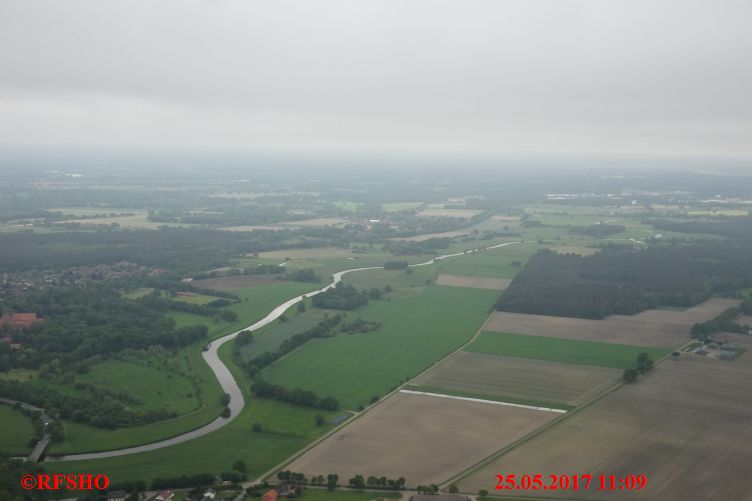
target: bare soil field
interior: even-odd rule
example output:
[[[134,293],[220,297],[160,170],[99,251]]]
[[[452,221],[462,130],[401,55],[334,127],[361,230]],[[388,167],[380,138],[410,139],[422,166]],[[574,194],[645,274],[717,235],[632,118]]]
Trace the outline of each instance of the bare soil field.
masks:
[[[262,252],[257,256],[260,258],[275,259],[306,259],[313,258],[336,257],[346,257],[357,256],[350,249],[334,247],[321,247],[317,248],[286,249],[282,250]]]
[[[335,218],[316,218],[299,220],[284,222],[279,224],[283,226],[341,226],[349,222],[347,219],[333,217]]]
[[[420,395],[397,393],[378,404],[364,415],[326,439],[284,468],[310,475],[337,473],[342,480],[350,478],[356,474],[384,476],[391,478],[405,477],[408,487],[420,484],[440,483],[561,414],[491,404]]]
[[[601,320],[579,319],[574,318],[504,312],[496,311],[486,325],[485,329],[491,331],[516,333],[558,338],[653,347],[672,348],[677,347],[689,341],[689,329],[694,323],[711,319],[727,308],[738,304],[737,300],[713,298],[701,304],[683,311],[661,310],[648,310],[632,316],[613,315]]]
[[[420,212],[419,211],[418,216],[433,217],[454,217],[459,218],[468,219],[482,212],[478,210],[460,209],[427,209]]]
[[[511,283],[511,279],[485,277],[444,274],[440,274],[437,278],[436,285],[450,286],[496,290],[504,290]]]
[[[398,237],[392,238],[389,240],[402,241],[423,241],[428,240],[434,238],[451,238],[465,236],[469,234],[469,230],[459,230],[455,231],[451,231],[434,233],[423,234],[410,237]]]
[[[222,277],[191,281],[195,286],[224,291],[235,289],[261,286],[273,284],[280,284],[285,282],[283,281],[265,278],[261,278],[257,276],[249,275],[239,275],[235,276]]]
[[[503,495],[511,497],[522,492],[529,497],[592,499],[709,500],[751,500],[752,495],[747,482],[752,462],[752,393],[748,390],[752,375],[752,339],[742,335],[729,335],[730,339],[747,350],[738,360],[730,362],[684,354],[678,361],[666,360],[649,375],[641,378],[638,383],[624,386],[583,410],[568,416],[551,428],[508,452],[459,482],[461,491],[475,493],[481,488],[494,492],[494,475],[501,473],[540,473],[544,475],[570,473],[614,474],[618,477],[630,474],[645,474],[648,478],[647,487],[640,491],[619,490],[615,491],[503,491]]]
[[[567,406],[575,406],[600,393],[620,379],[622,370],[590,366],[582,366],[538,360],[508,357],[480,353],[458,352],[414,380],[411,385],[431,387],[435,392],[438,387],[449,391],[468,393],[514,402],[527,401],[551,404],[563,404]]]
[[[495,215],[490,218],[492,221],[511,222],[516,222],[520,221],[520,217],[518,216],[496,215]]]

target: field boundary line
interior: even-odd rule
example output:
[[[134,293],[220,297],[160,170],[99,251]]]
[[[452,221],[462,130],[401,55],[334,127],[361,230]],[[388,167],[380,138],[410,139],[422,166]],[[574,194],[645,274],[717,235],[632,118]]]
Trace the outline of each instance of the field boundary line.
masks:
[[[627,384],[621,379],[615,383],[576,408],[566,413],[559,416],[503,448],[497,451],[481,461],[451,477],[440,485],[443,488],[449,485],[460,481],[516,448],[526,443],[546,431],[559,424],[567,418],[578,413],[594,404]],[[660,358],[655,362],[656,366],[669,358],[672,351],[677,351],[692,343],[695,339],[690,340]]]
[[[453,395],[449,395],[437,393],[419,391],[404,389],[399,389],[399,393],[428,396],[442,398],[481,403],[512,407],[548,412],[563,414],[567,412],[566,410],[554,408],[533,406],[508,402],[490,400],[468,397],[464,397]]]

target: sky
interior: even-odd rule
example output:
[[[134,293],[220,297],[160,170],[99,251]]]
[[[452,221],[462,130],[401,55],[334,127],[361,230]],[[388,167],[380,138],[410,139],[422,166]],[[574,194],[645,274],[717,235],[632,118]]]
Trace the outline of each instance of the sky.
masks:
[[[752,2],[725,0],[551,0],[302,0],[298,1],[150,0],[0,0],[0,147],[165,148],[214,151],[350,151],[512,154],[605,154],[745,156],[752,154]]]

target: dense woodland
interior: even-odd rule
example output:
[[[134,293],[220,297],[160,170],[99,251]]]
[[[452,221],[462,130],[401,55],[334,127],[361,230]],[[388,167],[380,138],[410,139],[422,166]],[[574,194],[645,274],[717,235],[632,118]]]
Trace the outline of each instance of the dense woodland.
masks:
[[[312,297],[312,301],[313,307],[342,310],[353,310],[368,303],[369,295],[365,291],[361,292],[356,289],[351,285],[340,281],[336,286],[316,295]]]
[[[640,250],[630,248],[609,246],[593,256],[564,255],[543,249],[533,256],[503,294],[497,305],[499,310],[528,313],[599,319],[611,314],[634,314],[643,310],[660,306],[693,306],[718,293],[728,293],[752,285],[752,251],[748,246],[729,242],[706,242],[688,245],[659,245]]]
[[[64,367],[81,363],[92,356],[113,354],[126,349],[143,349],[153,345],[158,345],[168,348],[177,348],[206,337],[207,329],[204,325],[176,328],[174,320],[141,303],[123,299],[117,291],[106,284],[90,284],[83,287],[59,287],[42,289],[28,294],[9,306],[15,311],[35,311],[43,320],[23,330],[12,333],[13,340],[23,345],[24,349],[16,352],[8,351],[0,355],[0,370],[11,368],[27,368]],[[0,343],[0,349],[7,349],[6,343]]]

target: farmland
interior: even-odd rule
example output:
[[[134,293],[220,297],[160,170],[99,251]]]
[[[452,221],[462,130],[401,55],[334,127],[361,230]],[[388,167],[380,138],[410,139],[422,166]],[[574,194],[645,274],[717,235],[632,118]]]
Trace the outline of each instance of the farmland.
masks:
[[[278,285],[285,282],[272,278],[261,277],[253,275],[234,275],[232,276],[205,279],[192,281],[193,285],[210,289],[214,289],[224,291],[230,291],[239,288],[247,288],[271,285]]]
[[[548,361],[517,358],[461,351],[451,356],[411,382],[411,388],[422,391],[453,394],[525,404],[563,408],[578,405],[617,382],[622,375],[619,370],[609,368],[563,364]]]
[[[483,332],[466,350],[471,352],[497,354],[512,357],[528,358],[581,365],[590,365],[625,369],[633,366],[638,352],[648,352],[652,358],[659,358],[671,351],[666,349],[594,342],[590,341],[578,341],[520,334],[489,332]]]
[[[493,290],[504,290],[509,284],[511,280],[507,279],[472,276],[468,276],[444,274],[440,274],[436,280],[437,285],[472,288],[488,289]]]
[[[677,347],[687,342],[690,328],[692,324],[710,319],[729,307],[735,305],[738,301],[719,298],[713,298],[701,304],[683,311],[661,310],[648,310],[631,316],[613,315],[601,320],[579,319],[575,318],[502,312],[495,312],[484,328],[490,331],[525,333],[547,337],[575,340],[669,348]]]
[[[289,469],[315,475],[336,472],[343,478],[349,478],[355,474],[385,476],[391,478],[404,477],[410,486],[425,483],[440,483],[456,472],[470,466],[490,454],[557,416],[553,413],[475,402],[401,393],[396,393],[291,463]],[[472,415],[472,426],[457,426],[465,422]]]
[[[748,445],[752,439],[752,423],[749,419],[752,397],[747,385],[752,374],[751,353],[747,351],[732,363],[688,355],[661,364],[641,382],[623,387],[490,462],[461,480],[458,485],[465,492],[475,492],[479,489],[493,490],[491,479],[500,471],[523,473],[534,471],[543,473],[586,472],[621,475],[643,473],[648,476],[648,487],[642,491],[579,491],[576,497],[588,499],[659,499],[664,500],[707,499],[748,499],[748,491],[745,483],[736,481],[746,476],[752,455]],[[752,344],[747,336],[728,336],[738,345],[748,350]],[[546,491],[545,497],[566,497],[572,493]],[[702,476],[685,474],[702,468]],[[526,496],[537,496],[536,491],[526,491]]]
[[[323,395],[335,395],[346,408],[353,408],[366,403],[373,395],[383,395],[400,382],[415,375],[471,338],[482,323],[497,295],[494,291],[433,286],[413,290],[411,295],[392,301],[373,301],[356,313],[364,319],[383,323],[379,329],[365,334],[314,340],[283,358],[263,372],[269,381],[291,387],[299,386]],[[348,381],[347,385],[341,384],[344,379]]]

